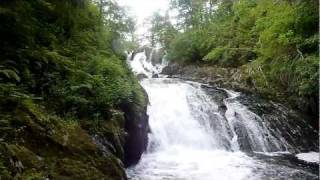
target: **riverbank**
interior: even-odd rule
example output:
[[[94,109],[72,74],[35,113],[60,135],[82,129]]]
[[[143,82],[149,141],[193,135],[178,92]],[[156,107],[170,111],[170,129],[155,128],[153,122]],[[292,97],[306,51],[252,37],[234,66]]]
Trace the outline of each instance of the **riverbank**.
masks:
[[[118,27],[109,25],[113,20],[109,19],[107,24],[102,10],[117,7],[116,1],[102,4],[87,0],[57,1],[44,0],[38,1],[15,0],[0,2],[0,112],[0,180],[20,179],[24,180],[39,179],[56,180],[75,179],[88,180],[126,180],[125,167],[136,163],[147,146],[148,118],[146,112],[148,101],[147,95],[125,62],[124,49],[114,49],[114,42],[121,43],[126,41],[118,37],[122,32]],[[118,13],[121,9],[117,9],[109,13]],[[123,23],[121,27],[127,26]]]
[[[149,132],[148,117],[146,113],[147,101],[146,95],[146,103],[141,105],[133,103],[124,104],[118,109],[114,109],[110,110],[108,119],[95,120],[81,119],[73,119],[66,117],[57,116],[42,106],[31,101],[16,102],[10,99],[0,101],[0,110],[1,114],[0,125],[0,179],[106,179],[123,180],[127,179],[124,169],[127,166],[137,163],[147,146],[148,139],[147,133]]]

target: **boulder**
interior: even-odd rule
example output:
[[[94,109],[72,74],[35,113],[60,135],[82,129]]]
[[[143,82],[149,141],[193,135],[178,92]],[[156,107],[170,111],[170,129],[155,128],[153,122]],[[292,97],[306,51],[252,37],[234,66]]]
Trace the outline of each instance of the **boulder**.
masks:
[[[176,75],[180,74],[180,66],[176,64],[172,64],[163,68],[161,74],[170,75],[168,76]]]
[[[153,73],[152,78],[159,78],[159,75],[158,74],[154,74]]]
[[[144,90],[145,104],[127,103],[121,105],[121,108],[124,113],[125,117],[125,132],[128,134],[125,138],[124,151],[124,162],[125,168],[135,164],[140,160],[142,153],[146,150],[148,143],[148,134],[150,131],[148,120],[149,118],[147,114],[147,109],[148,99],[147,94]]]
[[[139,80],[141,80],[147,78],[149,77],[145,74],[141,73],[139,74],[137,74],[138,81]]]

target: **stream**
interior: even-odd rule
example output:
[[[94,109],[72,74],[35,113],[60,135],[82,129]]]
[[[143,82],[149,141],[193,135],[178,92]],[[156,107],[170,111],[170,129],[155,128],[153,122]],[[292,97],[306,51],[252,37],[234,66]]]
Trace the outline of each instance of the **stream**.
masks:
[[[288,138],[278,129],[274,123],[267,121],[265,116],[253,111],[251,107],[246,105],[248,97],[239,92],[215,87],[209,87],[203,84],[166,77],[151,78],[155,73],[160,74],[163,64],[153,65],[143,52],[139,52],[133,59],[128,62],[135,74],[144,73],[147,78],[141,80],[141,84],[148,94],[150,103],[148,110],[150,129],[148,150],[143,154],[139,163],[127,169],[128,178],[132,180],[233,180],[250,179],[254,180],[263,179],[318,179],[318,164],[319,154],[314,152],[300,153],[312,148],[295,146],[293,135],[289,133]],[[311,156],[312,162],[303,158]],[[297,130],[294,124],[289,127]]]

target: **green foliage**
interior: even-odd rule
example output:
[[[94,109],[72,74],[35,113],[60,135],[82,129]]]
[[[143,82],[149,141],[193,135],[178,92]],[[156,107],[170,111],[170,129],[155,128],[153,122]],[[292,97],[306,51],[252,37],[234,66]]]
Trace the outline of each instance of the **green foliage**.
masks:
[[[123,33],[127,33],[130,27],[135,24],[125,15],[125,11],[113,2],[100,4],[111,11],[100,12],[98,7],[90,1],[86,0],[63,1],[41,0],[31,1],[16,0],[1,2],[0,19],[3,22],[0,27],[0,96],[8,98],[13,98],[17,101],[27,98],[36,99],[47,108],[60,115],[74,116],[80,118],[92,118],[97,114],[101,114],[100,118],[109,118],[108,109],[118,107],[123,103],[133,103],[143,104],[144,99],[141,88],[126,64],[124,58]]]
[[[0,1],[0,151],[0,178],[11,179],[44,179],[48,177],[55,179],[104,179],[121,179],[125,177],[122,166],[112,154],[108,153],[108,157],[101,155],[90,135],[101,133],[99,127],[91,131],[97,122],[109,130],[105,139],[111,146],[115,146],[117,152],[112,152],[122,158],[123,154],[124,124],[113,124],[114,110],[121,112],[122,105],[143,106],[147,105],[144,93],[137,80],[127,66],[124,56],[125,44],[123,38],[133,24],[127,17],[124,12],[114,1],[103,4],[104,8],[113,10],[101,13],[99,7],[90,0],[10,0]],[[13,166],[18,162],[17,168]]]
[[[193,32],[185,32],[187,33],[182,33],[177,35],[177,36],[174,40],[170,45],[170,48],[168,52],[168,58],[175,61],[186,62],[188,62],[196,60],[198,57],[196,44],[195,37]]]
[[[206,61],[217,62],[222,59],[223,54],[225,50],[222,48],[217,47],[217,48],[214,49],[203,58]]]
[[[196,2],[185,0],[174,0],[172,5],[178,13],[178,23],[177,28],[184,27],[182,32],[177,35],[170,43],[168,51],[168,58],[172,61],[185,61],[191,63],[200,63],[225,67],[244,67],[251,71],[250,75],[255,82],[256,88],[269,94],[286,96],[293,100],[295,107],[300,99],[316,99],[318,96],[318,75],[317,67],[319,55],[318,54],[318,44],[319,2],[314,0],[300,1],[296,0],[290,1],[280,0],[252,0],[230,1],[215,1],[207,0]]]
[[[149,30],[150,32],[151,33],[149,38],[152,46],[156,46],[157,43],[159,43],[162,47],[169,48],[169,46],[171,42],[175,37],[178,32],[177,31],[170,21],[168,11],[165,16],[161,15],[161,14],[157,12],[155,13],[154,13],[150,20],[151,22],[151,26]]]

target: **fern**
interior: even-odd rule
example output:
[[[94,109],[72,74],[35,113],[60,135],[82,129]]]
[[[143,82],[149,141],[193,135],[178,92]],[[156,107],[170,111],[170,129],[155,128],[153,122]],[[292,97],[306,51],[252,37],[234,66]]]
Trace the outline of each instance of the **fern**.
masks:
[[[4,66],[0,66],[0,74],[1,74],[7,78],[7,79],[17,81],[15,82],[20,82],[21,79],[19,75],[18,74],[18,70],[14,68],[9,69],[5,69],[5,67]]]

